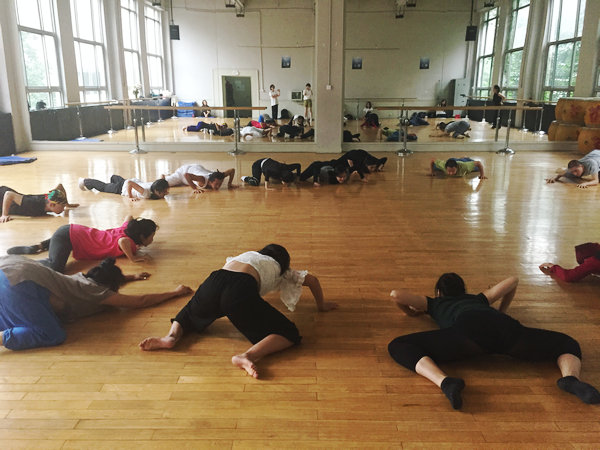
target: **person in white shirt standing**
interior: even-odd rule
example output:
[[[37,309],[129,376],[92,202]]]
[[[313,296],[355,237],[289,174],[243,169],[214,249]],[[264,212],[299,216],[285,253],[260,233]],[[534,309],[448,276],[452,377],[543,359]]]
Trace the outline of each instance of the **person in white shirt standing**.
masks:
[[[305,114],[304,116],[308,123],[308,125],[311,125],[311,121],[313,120],[312,101],[313,92],[311,88],[311,84],[307,83],[303,92],[303,98],[305,109]]]
[[[278,88],[276,91],[274,83],[270,85],[270,90],[269,94],[271,103],[272,114],[273,120],[277,121],[278,117],[278,98],[280,95],[280,91]]]

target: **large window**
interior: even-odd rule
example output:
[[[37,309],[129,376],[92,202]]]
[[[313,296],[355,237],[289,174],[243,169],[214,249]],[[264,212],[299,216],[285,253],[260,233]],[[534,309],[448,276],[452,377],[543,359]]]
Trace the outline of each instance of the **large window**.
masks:
[[[476,81],[475,96],[480,97],[488,97],[490,91],[492,86],[492,71],[494,59],[494,49],[498,16],[498,7],[491,9],[484,13],[478,42],[477,73]]]
[[[47,107],[56,107],[63,106],[63,92],[59,67],[59,60],[58,43],[56,29],[56,22],[55,5],[53,0],[20,0],[15,2],[17,9],[18,27],[24,66],[27,97],[30,109],[43,109]]]
[[[512,4],[511,13],[509,19],[504,59],[502,82],[503,89],[507,98],[516,99],[520,81],[523,52],[526,37],[529,13],[530,9],[530,0],[512,0]]]
[[[121,0],[121,20],[123,40],[124,55],[127,83],[127,97],[134,98],[138,96],[142,96],[143,87],[141,82],[140,61],[139,30],[138,32],[137,0]]]
[[[103,16],[103,9],[102,0],[71,0],[71,10],[75,52],[76,57],[80,96],[80,102],[92,102],[108,100],[108,93],[106,76]]]
[[[547,47],[546,73],[544,77],[543,100],[548,101],[556,101],[562,97],[573,95],[577,74],[586,0],[553,0],[550,12],[550,31]]]
[[[145,7],[145,26],[146,46],[147,60],[149,76],[150,90],[157,94],[164,89],[163,48],[163,38],[161,22],[161,10],[147,5]]]

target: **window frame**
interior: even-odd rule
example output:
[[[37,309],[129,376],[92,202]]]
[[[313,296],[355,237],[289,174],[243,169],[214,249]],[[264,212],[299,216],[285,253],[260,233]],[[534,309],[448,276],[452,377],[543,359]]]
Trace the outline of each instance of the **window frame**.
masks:
[[[492,88],[492,76],[495,59],[495,46],[497,35],[499,15],[499,7],[494,7],[483,14],[480,29],[476,63],[476,72],[474,93],[476,97],[487,97]],[[488,86],[480,84],[482,75],[483,68],[488,61],[489,63],[489,75]],[[491,53],[483,53],[488,46],[487,39],[490,26],[494,26],[493,40],[491,47]],[[490,18],[492,12],[496,14]]]
[[[579,60],[574,65],[575,55],[580,56],[581,34],[583,27],[580,22],[585,17],[581,14],[582,8],[582,0],[577,0],[577,10],[574,30],[575,36],[571,38],[553,40],[552,32],[552,23],[554,11],[554,6],[556,2],[560,2],[560,11],[565,1],[574,1],[572,0],[552,0],[548,12],[548,38],[546,43],[544,52],[545,68],[543,72],[542,79],[541,97],[544,101],[551,102],[555,102],[562,97],[572,97],[574,93]],[[554,71],[553,78],[554,84],[556,79],[556,64],[558,51],[554,50],[554,64],[550,65],[549,62],[552,47],[558,50],[559,46],[572,43],[571,59],[569,76],[569,80],[566,87],[553,84],[547,84],[548,72],[550,69]],[[560,36],[561,25],[563,17],[560,13],[557,19],[556,36]],[[579,51],[575,50],[579,45]],[[559,94],[564,92],[564,96]]]
[[[57,25],[58,25],[56,5],[56,0],[49,0],[48,4],[52,10],[51,17],[52,31],[44,30],[41,19],[42,15],[40,0],[36,0],[38,17],[40,18],[40,29],[19,24],[18,2],[15,0],[15,6],[17,9],[17,29],[19,37],[19,46],[21,54],[21,61],[23,69],[25,87],[28,106],[29,110],[33,111],[37,109],[29,97],[33,94],[47,93],[49,101],[46,108],[59,108],[64,106],[65,97],[64,84],[61,55],[58,37]],[[47,86],[29,86],[27,73],[28,74],[23,41],[23,33],[27,33],[40,36],[43,43],[48,41],[44,37],[50,37],[54,45],[54,51],[56,59],[56,73],[58,85],[51,84],[51,80],[48,51],[45,44],[42,45],[42,51],[44,59],[44,71],[46,75]],[[59,103],[55,104],[53,100],[56,97],[52,94],[58,94]]]
[[[507,98],[510,99],[516,99],[521,82],[523,56],[525,51],[525,44],[527,40],[527,34],[523,41],[523,45],[516,47],[513,46],[517,23],[519,16],[519,12],[527,8],[528,8],[526,29],[528,28],[531,11],[531,0],[521,5],[521,0],[512,0],[510,15],[507,21],[507,29],[505,49],[503,57],[502,75],[501,84]],[[521,54],[521,63],[519,67],[519,80],[516,87],[508,84],[507,70],[508,62],[511,57],[520,52]]]
[[[135,0],[120,0],[119,3],[121,19],[121,31],[124,36],[125,32],[123,25],[123,21],[124,11],[127,15],[130,26],[132,24],[131,18],[134,17],[133,23],[135,23],[135,31],[133,34],[131,28],[128,29],[130,37],[134,37],[138,48],[128,47],[125,44],[125,39],[123,38],[124,65],[125,83],[128,88],[124,98],[134,99],[138,97],[133,93],[134,89],[139,89],[138,93],[143,97],[144,86],[141,67],[142,61],[141,57],[140,40],[138,2]],[[128,76],[128,55],[133,57],[138,62],[131,69],[136,71],[136,80],[130,80]],[[134,6],[134,10],[130,9],[130,5]],[[125,1],[128,5],[124,6]]]
[[[152,91],[156,90],[160,92],[165,89],[165,64],[163,44],[163,23],[161,10],[149,4],[145,3],[144,6],[144,22],[146,42],[146,62],[148,70],[149,86],[149,90]],[[152,84],[152,73],[151,69],[152,65],[149,60],[152,58],[158,59],[160,62],[161,86]],[[156,53],[149,51],[150,46],[148,44],[149,38],[157,39],[158,43],[157,48],[161,53]],[[150,28],[147,23],[150,21],[156,23],[152,28],[152,37],[150,37]],[[148,16],[148,11],[152,11],[158,18],[158,19]],[[154,34],[155,30],[158,30],[158,35]]]
[[[104,84],[88,85],[84,84],[83,68],[81,66],[82,76],[79,80],[79,66],[78,69],[78,85],[80,101],[87,102],[90,93],[97,93],[98,101],[100,102],[108,100],[110,93],[108,82],[108,71],[106,47],[106,40],[104,18],[104,0],[70,0],[73,32],[74,48],[77,62],[82,62],[81,53],[81,48],[78,44],[92,45],[95,50],[94,55],[96,70],[96,78],[99,79],[100,71],[98,70],[103,69],[103,74]],[[98,7],[96,11],[100,14],[96,22],[92,16],[92,24],[98,23],[99,27],[98,34],[102,39],[102,41],[92,40],[76,36],[79,34],[77,27],[78,21],[77,5],[80,5],[82,1],[95,2]],[[96,51],[99,49],[101,53],[102,65],[99,68]],[[97,35],[94,29],[93,36]],[[89,9],[94,12],[94,7]]]

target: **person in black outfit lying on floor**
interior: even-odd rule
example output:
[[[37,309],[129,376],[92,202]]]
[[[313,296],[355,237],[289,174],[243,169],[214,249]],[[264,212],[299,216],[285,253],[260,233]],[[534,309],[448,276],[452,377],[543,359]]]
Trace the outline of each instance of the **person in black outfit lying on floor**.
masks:
[[[436,285],[434,298],[393,290],[390,295],[398,307],[411,317],[427,313],[436,321],[441,329],[410,334],[398,337],[389,343],[388,350],[393,359],[399,364],[421,375],[440,387],[449,400],[453,408],[459,410],[462,406],[462,390],[466,387],[463,379],[448,376],[438,367],[438,363],[462,360],[484,354],[502,354],[526,361],[556,361],[562,375],[556,382],[559,388],[576,396],[585,403],[592,404],[600,403],[600,392],[590,385],[579,380],[581,365],[581,350],[576,340],[565,334],[553,331],[526,327],[505,313],[516,293],[518,278],[510,277],[476,295],[467,294],[463,279],[454,272],[441,275]],[[501,299],[498,310],[490,305]]]
[[[268,183],[271,178],[279,179],[285,185],[293,182],[296,176],[300,177],[301,171],[301,165],[297,163],[289,164],[282,163],[269,158],[261,158],[253,163],[252,168],[252,176],[243,176],[241,179],[243,182],[252,186],[259,186],[262,174],[265,178],[265,188],[268,189]],[[293,174],[295,170],[296,175]]]

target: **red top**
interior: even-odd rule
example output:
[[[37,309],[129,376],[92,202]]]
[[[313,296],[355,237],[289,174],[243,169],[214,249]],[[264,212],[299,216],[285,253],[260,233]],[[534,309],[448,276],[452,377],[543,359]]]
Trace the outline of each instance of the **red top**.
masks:
[[[578,281],[590,274],[600,274],[600,260],[594,256],[586,258],[582,264],[573,269],[565,269],[558,265],[554,265],[550,270],[551,273],[561,280],[569,282]]]
[[[261,128],[261,129],[265,128],[265,124],[254,120],[251,120],[250,122],[252,127]]]
[[[129,222],[125,222],[121,227],[112,229],[102,230],[75,224],[70,224],[70,238],[73,250],[73,257],[78,260],[97,260],[109,257],[117,257],[124,254],[118,244],[119,239],[126,236],[131,242],[132,251],[135,255],[137,248],[133,240],[125,235],[125,230]]]

